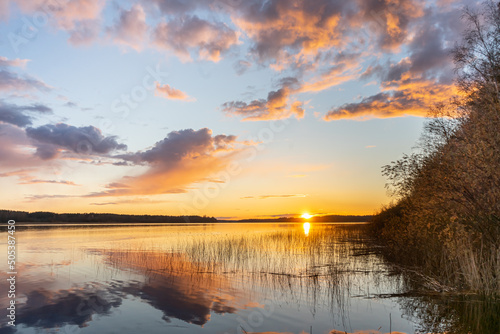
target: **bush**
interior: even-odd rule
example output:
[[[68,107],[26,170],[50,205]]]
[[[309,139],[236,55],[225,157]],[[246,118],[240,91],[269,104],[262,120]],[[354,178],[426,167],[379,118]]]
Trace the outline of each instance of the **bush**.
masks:
[[[425,273],[438,279],[441,283],[462,289],[491,294],[500,294],[500,103],[499,99],[500,73],[500,6],[488,0],[482,12],[476,13],[466,9],[463,14],[469,28],[461,45],[457,46],[453,53],[458,75],[457,83],[464,96],[445,105],[439,105],[430,111],[430,117],[415,153],[383,167],[383,173],[389,180],[388,186],[398,199],[396,204],[382,210],[374,219],[374,230],[388,245],[389,253],[396,260],[408,265],[416,265]]]

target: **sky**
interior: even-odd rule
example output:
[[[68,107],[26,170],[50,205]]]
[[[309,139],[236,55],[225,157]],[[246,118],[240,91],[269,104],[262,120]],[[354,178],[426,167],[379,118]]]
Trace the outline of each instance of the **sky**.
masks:
[[[411,151],[419,137],[429,108],[457,96],[451,52],[466,28],[461,18],[464,6],[477,7],[477,2],[465,0],[363,0],[341,1],[315,0],[129,0],[121,1],[91,0],[0,0],[0,16],[0,209],[65,212],[106,212],[130,214],[205,215],[228,219],[313,214],[372,214],[391,201],[380,168]]]

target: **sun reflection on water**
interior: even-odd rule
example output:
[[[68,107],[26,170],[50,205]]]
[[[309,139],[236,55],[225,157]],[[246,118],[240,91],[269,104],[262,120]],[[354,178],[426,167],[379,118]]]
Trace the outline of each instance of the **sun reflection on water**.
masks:
[[[311,227],[309,222],[305,222],[307,223],[303,223],[303,227],[305,236],[308,236],[309,235],[310,227]]]

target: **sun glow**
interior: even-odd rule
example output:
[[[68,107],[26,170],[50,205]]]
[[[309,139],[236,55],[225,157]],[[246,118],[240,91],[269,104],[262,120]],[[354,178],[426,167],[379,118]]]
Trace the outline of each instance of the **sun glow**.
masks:
[[[301,217],[305,219],[309,219],[313,217],[313,216],[307,213],[303,213]]]
[[[308,236],[310,229],[310,223],[307,222],[303,224],[303,227],[305,236]]]

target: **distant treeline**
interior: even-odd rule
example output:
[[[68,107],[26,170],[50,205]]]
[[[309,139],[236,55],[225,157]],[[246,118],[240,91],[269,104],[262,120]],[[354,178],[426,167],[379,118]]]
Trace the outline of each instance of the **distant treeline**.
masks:
[[[202,216],[176,216],[154,215],[128,215],[120,214],[98,213],[64,213],[60,214],[51,212],[28,212],[22,211],[0,210],[0,218],[3,223],[9,220],[14,220],[17,222],[42,223],[155,223],[210,223],[217,222],[217,218]]]
[[[373,216],[369,215],[358,216],[356,215],[327,215],[325,216],[316,216],[309,219],[294,217],[283,217],[271,219],[251,219],[237,220],[237,222],[302,222],[306,221],[311,222],[369,222]]]

